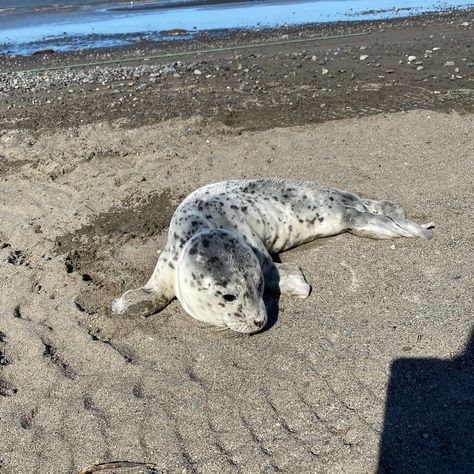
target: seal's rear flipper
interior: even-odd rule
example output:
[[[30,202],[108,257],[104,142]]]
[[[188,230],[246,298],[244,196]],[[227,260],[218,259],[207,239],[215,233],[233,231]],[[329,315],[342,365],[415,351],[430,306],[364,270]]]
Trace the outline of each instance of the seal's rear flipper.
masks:
[[[158,312],[165,308],[173,298],[168,297],[153,290],[145,287],[134,289],[126,291],[120,298],[113,301],[112,306],[112,311],[123,316],[145,317]]]
[[[362,199],[363,204],[364,204],[370,213],[377,214],[381,214],[391,218],[405,218],[406,214],[403,208],[398,204],[390,201],[384,200],[380,201],[368,199]]]
[[[311,286],[307,283],[303,274],[299,266],[293,263],[274,263],[278,275],[274,280],[278,287],[274,289],[285,295],[301,297],[302,298],[307,298],[311,292]]]
[[[389,217],[382,215],[377,215],[367,212],[362,212],[355,210],[349,210],[346,219],[347,226],[346,230],[360,237],[367,237],[375,239],[391,239],[401,237],[420,237],[424,239],[431,239],[433,236],[434,223],[420,225],[412,221],[403,218]]]

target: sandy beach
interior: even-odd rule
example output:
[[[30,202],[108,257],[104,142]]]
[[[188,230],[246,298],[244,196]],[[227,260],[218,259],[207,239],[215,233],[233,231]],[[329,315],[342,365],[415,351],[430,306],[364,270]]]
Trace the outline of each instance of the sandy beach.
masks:
[[[0,103],[0,474],[75,473],[97,463],[126,461],[144,464],[103,471],[131,473],[388,473],[469,472],[473,464],[474,380],[472,225],[474,167],[473,12],[469,11],[387,22],[234,33],[227,38],[201,39],[190,45],[142,43],[131,48],[1,59]],[[436,222],[434,240],[401,239],[380,242],[345,234],[315,241],[280,255],[281,260],[300,264],[314,292],[305,300],[267,295],[270,322],[263,332],[249,337],[217,331],[190,318],[176,300],[160,313],[140,321],[110,316],[112,298],[146,281],[165,242],[170,218],[184,196],[198,187],[218,180],[275,177],[317,181],[372,198],[398,201],[415,222]],[[199,49],[294,39],[304,42],[180,57],[26,73],[14,71]],[[362,36],[315,41],[315,36],[358,33]]]

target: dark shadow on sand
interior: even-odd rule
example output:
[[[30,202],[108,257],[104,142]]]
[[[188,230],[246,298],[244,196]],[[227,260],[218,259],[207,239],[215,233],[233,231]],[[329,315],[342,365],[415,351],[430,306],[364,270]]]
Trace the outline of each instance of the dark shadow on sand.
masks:
[[[276,323],[278,319],[279,312],[279,308],[280,294],[268,291],[266,291],[263,298],[267,312],[267,323],[258,334],[265,332],[271,329]]]
[[[259,333],[265,332],[272,328],[276,323],[278,319],[279,311],[279,303],[281,295],[272,291],[265,290],[263,298],[267,312],[267,323],[262,329]],[[281,260],[278,254],[273,254],[272,257],[273,262],[277,263],[281,263]],[[258,250],[254,249],[254,252],[258,252]],[[264,258],[260,257],[261,261]]]
[[[392,365],[387,397],[384,425],[380,448],[378,474],[470,474],[474,473],[474,330],[464,352],[459,356],[449,360],[429,358],[406,358],[395,360]]]

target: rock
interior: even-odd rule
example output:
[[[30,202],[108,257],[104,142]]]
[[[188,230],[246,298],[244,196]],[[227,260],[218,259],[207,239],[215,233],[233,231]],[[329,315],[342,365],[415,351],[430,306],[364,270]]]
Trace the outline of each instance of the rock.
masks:
[[[171,36],[186,35],[190,33],[190,32],[184,29],[175,28],[177,29],[163,30],[159,31],[159,34],[165,36]]]
[[[311,58],[312,61],[316,61],[317,60],[317,56],[313,55]]]
[[[446,61],[444,65],[446,67],[451,67],[455,66],[455,62],[453,61]]]
[[[325,75],[328,74],[329,71],[327,70],[329,69],[323,68],[321,73],[323,74],[321,75]]]
[[[195,75],[201,75],[202,73],[199,69],[195,69],[194,72]]]
[[[361,55],[360,58],[360,60],[364,60],[368,59],[369,56],[367,55]]]
[[[432,51],[438,51],[442,48],[438,47],[434,47],[433,46]]]
[[[416,56],[412,55],[411,55],[409,56],[408,57],[408,61],[409,63],[416,60]]]
[[[424,67],[420,65],[419,67],[418,65],[416,69],[419,71],[425,70],[424,69]]]
[[[169,64],[165,65],[162,71],[162,72],[167,74],[174,73],[175,73],[175,69],[173,65]]]
[[[32,56],[36,56],[47,55],[55,54],[55,51],[52,49],[42,49],[44,50],[39,50],[32,53]]]

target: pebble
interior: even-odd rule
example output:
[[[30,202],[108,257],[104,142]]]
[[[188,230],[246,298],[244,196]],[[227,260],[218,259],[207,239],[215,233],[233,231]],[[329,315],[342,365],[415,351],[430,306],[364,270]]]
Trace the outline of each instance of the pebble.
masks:
[[[328,74],[329,71],[327,70],[329,69],[323,68],[321,73],[323,74],[321,75],[325,75]]]
[[[162,71],[162,72],[167,74],[174,73],[176,71],[173,65],[165,65]]]
[[[361,55],[360,58],[360,60],[364,60],[368,59],[369,56],[367,55]]]
[[[408,56],[408,62],[411,62],[416,60],[417,58],[415,57],[417,56],[412,55]]]
[[[444,65],[446,67],[450,67],[455,66],[455,62],[453,61],[446,61]]]
[[[60,70],[37,73],[20,72],[16,73],[0,74],[0,93],[6,93],[21,90],[31,91],[46,90],[50,90],[59,87],[80,87],[90,84],[94,84],[105,86],[114,83],[116,89],[125,87],[125,82],[118,81],[127,81],[127,85],[134,85],[134,81],[142,77],[152,83],[159,82],[161,74],[171,72],[175,72],[176,63],[174,66],[153,65],[102,67],[91,70],[82,70],[84,69],[70,70],[64,69]]]

